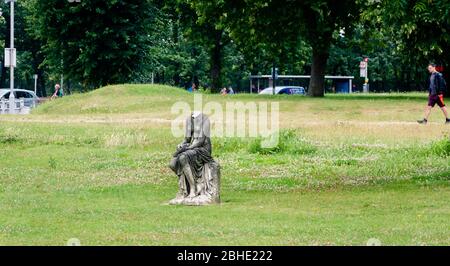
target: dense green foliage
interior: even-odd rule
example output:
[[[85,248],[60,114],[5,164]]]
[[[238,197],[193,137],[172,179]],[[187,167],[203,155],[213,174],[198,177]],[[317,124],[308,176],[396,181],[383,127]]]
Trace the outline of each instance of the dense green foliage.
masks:
[[[43,51],[46,55],[45,65],[49,67],[51,71],[58,71],[82,83],[85,88],[94,88],[112,83],[121,83],[131,80],[138,70],[140,66],[144,64],[149,47],[149,40],[147,36],[154,12],[149,2],[136,0],[126,1],[113,0],[109,1],[97,0],[85,0],[78,3],[68,3],[64,1],[55,0],[51,1],[37,1],[34,5],[35,10],[34,19],[38,37],[44,44]]]
[[[404,91],[423,90],[426,76],[425,66],[430,60],[448,68],[450,62],[450,33],[449,2],[444,0],[340,1],[333,0],[311,1],[249,1],[147,0],[143,1],[93,0],[84,0],[80,2],[58,1],[19,0],[16,4],[16,42],[19,65],[16,76],[19,87],[32,88],[32,74],[39,74],[39,94],[44,95],[64,74],[66,88],[75,91],[89,90],[103,85],[130,82],[156,82],[187,88],[193,83],[202,88],[208,88],[216,91],[225,86],[232,86],[238,90],[248,90],[248,74],[269,74],[273,66],[279,67],[279,74],[312,74],[313,78],[303,84],[309,87],[310,95],[319,96],[334,85],[323,81],[323,74],[357,76],[355,83],[360,91],[362,81],[359,77],[359,61],[366,56],[370,59],[369,77],[372,91]],[[9,46],[9,7],[2,1],[3,17],[0,21],[0,48]],[[8,68],[1,67],[0,86],[5,87],[8,82]]]
[[[312,48],[311,72],[312,76],[309,87],[309,94],[313,96],[323,96],[324,79],[326,64],[329,54],[330,47],[333,41],[333,33],[340,30],[350,28],[358,17],[359,11],[359,4],[355,0],[345,1],[328,0],[324,1],[249,1],[244,0],[240,1],[212,1],[216,4],[203,1],[191,1],[196,3],[195,7],[206,17],[212,16],[214,11],[223,9],[223,24],[228,26],[231,36],[243,46],[248,46],[247,51],[261,43],[267,49],[270,60],[274,65],[278,65],[301,47],[307,44]]]

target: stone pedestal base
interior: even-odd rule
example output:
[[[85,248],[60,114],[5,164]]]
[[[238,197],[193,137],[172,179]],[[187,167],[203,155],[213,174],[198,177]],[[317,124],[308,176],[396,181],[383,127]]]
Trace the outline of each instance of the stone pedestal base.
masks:
[[[176,198],[170,201],[169,204],[172,205],[178,205],[197,206],[202,206],[206,205],[219,204],[220,202],[221,201],[216,201],[204,195],[200,195],[200,196],[193,197],[191,198],[187,197],[183,198]]]
[[[220,166],[216,161],[205,164],[204,166],[201,178],[197,179],[197,190],[198,194],[194,197],[189,197],[182,195],[177,195],[177,197],[169,202],[170,205],[178,205],[199,206],[215,204],[220,204]]]

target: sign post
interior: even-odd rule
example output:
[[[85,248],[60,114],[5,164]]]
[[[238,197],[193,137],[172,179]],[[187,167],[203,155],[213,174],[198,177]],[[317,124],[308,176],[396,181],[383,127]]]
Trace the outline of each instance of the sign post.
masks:
[[[366,56],[363,61],[360,62],[360,77],[361,77],[365,78],[365,82],[363,87],[363,91],[364,93],[368,93],[369,91],[369,86],[368,69],[368,62],[369,60]]]
[[[275,64],[272,69],[272,78],[273,95],[277,94],[276,93],[276,81],[278,78],[278,68],[275,67]]]
[[[366,76],[367,63],[363,61],[361,62],[360,63],[360,77],[365,78]]]
[[[37,85],[38,75],[36,74],[34,74],[34,91],[36,95],[37,93]]]

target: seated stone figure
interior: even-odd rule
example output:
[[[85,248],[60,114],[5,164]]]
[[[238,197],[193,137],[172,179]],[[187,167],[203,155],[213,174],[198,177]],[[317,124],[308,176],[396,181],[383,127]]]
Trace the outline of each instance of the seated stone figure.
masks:
[[[186,121],[186,131],[184,141],[178,145],[177,149],[170,164],[170,168],[175,172],[178,177],[179,191],[175,199],[171,200],[169,203],[175,205],[204,205],[220,203],[220,167],[218,163],[214,161],[211,155],[212,151],[210,136],[210,122],[207,116],[199,112],[194,112]]]

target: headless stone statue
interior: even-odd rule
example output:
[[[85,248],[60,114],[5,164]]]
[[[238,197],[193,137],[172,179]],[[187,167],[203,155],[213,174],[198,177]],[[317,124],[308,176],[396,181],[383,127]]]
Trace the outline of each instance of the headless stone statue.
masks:
[[[177,149],[170,164],[170,168],[175,172],[178,178],[179,191],[175,199],[168,202],[173,205],[206,205],[220,203],[220,167],[218,163],[213,160],[210,136],[210,122],[207,116],[199,112],[194,112],[186,121],[186,132],[184,141],[178,145]]]

